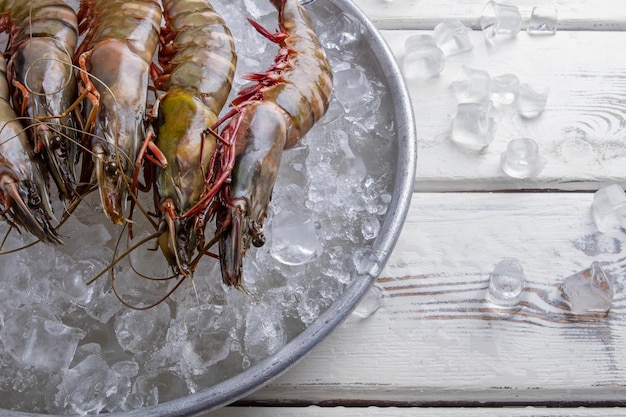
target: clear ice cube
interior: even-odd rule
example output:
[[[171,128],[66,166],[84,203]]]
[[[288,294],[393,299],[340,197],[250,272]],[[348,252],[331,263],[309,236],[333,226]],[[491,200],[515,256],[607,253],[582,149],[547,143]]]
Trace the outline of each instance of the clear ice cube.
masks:
[[[187,310],[182,318],[176,320],[171,324],[181,327],[179,332],[182,345],[182,358],[188,371],[193,375],[201,375],[207,373],[214,366],[227,358],[230,353],[231,331],[236,322],[234,310],[224,310],[220,307],[214,306],[203,308],[195,307]],[[175,339],[169,343],[179,343]]]
[[[86,333],[79,329],[68,326],[60,322],[38,317],[33,315],[31,323],[31,332],[27,340],[22,358],[23,362],[27,364],[38,368],[57,371],[67,369],[69,366],[75,354],[79,341],[85,337]]]
[[[382,269],[384,262],[382,261],[385,256],[384,252],[370,249],[356,249],[353,254],[353,262],[357,273],[362,274],[367,274],[373,277],[375,277],[379,275]]]
[[[594,261],[589,268],[567,277],[562,285],[562,289],[564,297],[569,303],[570,309],[573,313],[581,314],[589,312],[608,312],[612,306],[613,290],[611,284],[606,274],[598,261]]]
[[[453,142],[462,147],[472,151],[481,151],[489,145],[493,140],[493,123],[492,112],[493,108],[490,101],[485,103],[459,103],[457,107],[457,113],[453,120],[452,125],[451,138]]]
[[[76,413],[81,414],[96,414],[103,410],[109,401],[109,397],[115,395],[118,391],[118,384],[120,380],[120,375],[110,369],[106,362],[101,358],[91,354],[75,366],[64,373],[62,382],[60,387],[63,398]]]
[[[492,78],[490,84],[490,97],[496,106],[507,106],[513,104],[516,100],[519,93],[520,83],[518,77],[513,74],[504,74]]]
[[[279,350],[285,344],[285,331],[281,321],[277,319],[270,309],[261,305],[256,305],[249,310],[246,317],[246,327],[243,340],[246,354],[253,359],[260,360],[270,356]]]
[[[135,377],[139,372],[139,364],[133,360],[123,360],[112,364],[111,369],[115,371],[122,376],[126,376],[130,378]]]
[[[78,343],[86,335],[83,331],[66,325],[58,321],[51,315],[40,309],[23,308],[16,311],[8,317],[0,334],[1,339],[5,349],[16,361],[40,369],[50,371],[59,371],[68,368],[76,351]]]
[[[445,60],[443,51],[437,45],[433,36],[426,34],[419,34],[408,37],[405,43],[405,54],[403,62],[403,70],[404,76],[408,79],[426,79],[433,78],[439,75],[444,68]]]
[[[284,210],[276,214],[271,224],[272,235],[270,253],[273,258],[282,263],[288,265],[302,265],[316,259],[321,253],[323,248],[317,234],[312,212],[310,210],[302,209],[298,211],[288,211]]]
[[[370,84],[366,77],[365,72],[360,67],[351,67],[349,68],[337,71],[334,75],[334,84],[341,85],[345,88],[335,90],[334,94],[347,113],[353,112],[360,107],[372,100],[372,89]]]
[[[87,285],[87,282],[101,271],[104,267],[102,263],[89,259],[76,261],[63,276],[61,284],[64,292],[75,305],[84,306],[89,303],[92,299],[96,297],[104,284],[104,280],[98,280],[90,285]]]
[[[355,50],[361,40],[361,35],[364,29],[360,21],[352,14],[343,12],[331,17],[329,21],[324,24],[329,28],[318,36],[324,48],[337,50],[349,54],[351,50]],[[342,64],[350,60],[346,59]]]
[[[557,29],[557,20],[558,12],[556,8],[550,7],[543,7],[539,6],[533,8],[527,27],[527,32],[532,35],[552,35],[556,33]]]
[[[140,403],[145,407],[155,406],[159,403],[182,398],[188,395],[190,391],[188,384],[192,382],[174,370],[165,370],[145,372],[138,376],[134,385],[134,392],[136,390],[137,398],[133,399],[135,402]]]
[[[113,292],[109,291],[101,296],[93,299],[85,306],[85,310],[89,316],[102,323],[107,323],[117,312],[121,310],[123,306],[119,299],[115,296]]]
[[[129,309],[115,318],[115,333],[118,343],[124,350],[135,353],[141,354],[151,349],[157,348],[165,337],[170,320],[170,308],[164,301],[156,306],[147,311]]]
[[[525,287],[525,276],[523,268],[519,261],[513,258],[508,258],[498,262],[490,276],[489,283],[489,299],[492,303],[503,306],[512,306],[518,304],[523,294]]]
[[[501,166],[503,171],[508,175],[515,178],[527,178],[535,176],[543,169],[544,163],[544,159],[540,157],[537,144],[533,139],[526,138],[515,139],[510,141],[505,152],[501,154]]]
[[[445,56],[451,56],[471,51],[474,48],[469,36],[471,29],[458,20],[446,20],[436,25],[433,32],[433,36],[438,46],[443,52]]]
[[[357,305],[353,311],[352,314],[359,317],[363,319],[367,318],[371,316],[383,306],[383,293],[381,289],[374,284],[363,297],[361,301]]]
[[[255,19],[259,19],[260,17],[265,16],[276,11],[276,8],[272,6],[271,2],[262,2],[250,0],[244,0],[244,5],[249,14]]]
[[[622,187],[617,184],[611,184],[611,185],[603,187],[594,193],[593,201],[591,207],[592,215],[597,228],[601,232],[606,233],[615,230],[623,230],[626,226],[626,195]]]
[[[516,6],[498,3],[494,1],[489,1],[484,7],[480,20],[480,24],[486,39],[491,40],[498,36],[509,37],[513,37],[517,35],[521,28],[521,16],[519,10]]]
[[[365,240],[369,240],[373,239],[377,237],[381,227],[380,220],[375,216],[368,216],[363,218],[361,222],[361,232]]]
[[[542,113],[545,108],[550,89],[546,86],[537,84],[528,84],[524,83],[519,86],[518,101],[518,112],[522,117],[527,119],[536,117]]]
[[[491,77],[487,71],[463,66],[463,70],[467,79],[452,82],[452,88],[458,101],[462,103],[469,103],[473,102],[478,103],[487,101],[489,98]]]

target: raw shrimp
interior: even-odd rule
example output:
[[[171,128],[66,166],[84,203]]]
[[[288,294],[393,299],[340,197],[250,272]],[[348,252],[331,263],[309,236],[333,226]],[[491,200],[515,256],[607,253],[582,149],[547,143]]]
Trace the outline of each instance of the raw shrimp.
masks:
[[[76,125],[70,111],[77,98],[77,86],[72,61],[78,38],[77,18],[73,9],[63,0],[33,0],[28,2],[0,1],[0,31],[7,31],[9,35],[9,44],[6,51],[9,83],[13,91],[13,104],[20,117],[27,117],[35,153],[42,156],[62,198],[67,199],[73,196],[76,180],[74,169],[77,151],[76,138]]]
[[[206,214],[221,186],[229,176],[234,158],[234,149],[228,147],[211,133],[211,128],[215,123],[231,89],[236,63],[236,57],[233,37],[221,17],[206,0],[164,0],[163,5],[166,25],[162,30],[159,60],[162,69],[154,68],[156,88],[166,91],[159,98],[155,106],[154,135],[145,143],[146,155],[154,167],[157,208],[161,216],[159,244],[163,253],[177,273],[187,274],[191,273],[189,263],[196,250],[202,246]]]
[[[270,0],[279,12],[279,31],[271,34],[255,22],[250,21],[260,33],[280,46],[274,64],[263,73],[248,74],[245,78],[257,82],[242,90],[232,103],[235,113],[221,133],[223,140],[236,143],[237,155],[232,176],[232,183],[225,188],[223,207],[217,212],[217,235],[223,234],[219,246],[222,277],[226,284],[242,287],[241,281],[243,257],[251,244],[261,246],[265,241],[262,229],[271,197],[283,149],[293,147],[327,111],[332,91],[332,73],[326,56],[313,29],[312,22],[306,11],[297,0]]]
[[[162,14],[160,4],[153,0],[87,0],[82,2],[78,15],[80,32],[87,34],[77,50],[76,61],[81,69],[79,86],[82,96],[87,97],[85,108],[85,128],[93,133],[90,137],[88,146],[93,156],[95,176],[105,214],[115,223],[123,223],[125,219],[124,209],[134,169],[134,164],[140,145],[145,138],[144,124],[150,64],[158,43]],[[90,174],[91,169],[82,170]]]
[[[9,102],[9,88],[6,75],[6,60],[0,56],[0,211],[0,215],[13,226],[21,226],[43,241],[58,244],[62,243],[55,229],[49,221],[54,218],[45,184],[44,178],[37,162],[33,160],[32,150],[23,126],[16,118],[17,117]]]

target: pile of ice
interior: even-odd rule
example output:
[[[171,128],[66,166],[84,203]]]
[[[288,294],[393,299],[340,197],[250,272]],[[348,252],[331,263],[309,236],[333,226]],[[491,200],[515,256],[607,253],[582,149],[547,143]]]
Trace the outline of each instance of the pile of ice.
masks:
[[[333,100],[328,113],[294,150],[285,151],[266,228],[268,241],[264,247],[250,250],[245,261],[244,284],[248,294],[222,285],[218,262],[209,257],[200,264],[193,281],[184,282],[170,299],[145,312],[123,306],[111,291],[111,280],[107,274],[88,287],[84,284],[105,268],[114,256],[120,229],[109,224],[98,209],[96,196],[85,202],[61,229],[66,245],[58,248],[40,244],[0,257],[0,399],[0,408],[43,413],[92,413],[130,410],[185,396],[229,378],[273,354],[316,319],[356,276],[355,264],[376,237],[389,204],[395,154],[393,111],[390,97],[367,48],[359,21],[337,11],[331,1],[319,0],[309,6],[318,32],[331,61],[336,82]],[[272,61],[278,49],[253,30],[245,18],[251,16],[273,31],[277,26],[275,10],[258,2],[221,0],[212,2],[235,33],[239,57],[238,73],[264,70]],[[176,282],[147,280],[138,276],[126,261],[114,266],[116,288],[123,299],[136,306],[148,305],[162,297]],[[159,252],[149,251],[149,244],[132,253],[132,267],[151,276],[166,276],[169,271]],[[3,248],[18,248],[31,239],[10,232]],[[136,240],[149,233],[138,223]],[[118,254],[127,244],[122,238]]]

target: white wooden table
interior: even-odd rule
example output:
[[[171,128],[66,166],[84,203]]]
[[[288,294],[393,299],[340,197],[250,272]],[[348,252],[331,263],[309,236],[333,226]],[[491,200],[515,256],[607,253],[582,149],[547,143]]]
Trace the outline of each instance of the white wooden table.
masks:
[[[384,307],[365,320],[352,316],[303,360],[278,379],[234,405],[209,414],[216,417],[367,416],[626,416],[626,381],[626,296],[624,285],[626,234],[599,234],[589,211],[594,191],[610,183],[626,184],[626,2],[613,0],[501,0],[519,7],[525,23],[535,5],[558,8],[559,26],[555,36],[529,36],[524,30],[513,40],[487,45],[477,23],[486,0],[355,0],[383,34],[399,61],[403,60],[405,39],[415,33],[431,33],[435,25],[446,19],[458,19],[473,29],[474,51],[448,58],[441,76],[430,81],[408,81],[416,118],[418,137],[418,166],[412,205],[400,239],[376,285],[383,291]],[[551,91],[545,112],[535,120],[523,120],[509,111],[496,115],[495,141],[481,154],[463,152],[449,140],[449,130],[457,107],[450,83],[463,78],[462,65],[486,70],[492,75],[515,73],[521,82],[550,85]],[[600,261],[611,275],[616,295],[609,315],[573,315],[563,301],[559,287],[566,277],[589,266],[592,261]],[[500,310],[485,300],[489,275],[495,264],[506,256],[520,259],[528,282],[519,311]],[[512,138],[534,138],[547,162],[538,178],[513,181],[500,170],[500,155]]]

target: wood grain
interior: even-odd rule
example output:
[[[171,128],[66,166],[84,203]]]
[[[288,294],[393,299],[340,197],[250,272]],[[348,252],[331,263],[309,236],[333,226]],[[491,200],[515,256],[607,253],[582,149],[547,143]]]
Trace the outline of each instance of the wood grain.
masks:
[[[457,19],[475,29],[480,29],[479,20],[486,1],[458,1],[448,0],[444,1],[430,0],[355,0],[354,2],[361,8],[380,29],[431,29],[444,19]],[[524,0],[508,1],[504,0],[499,3],[512,4],[519,8],[522,19],[523,29],[530,16],[533,8],[537,6],[558,8],[558,30],[591,30],[595,31],[610,30],[624,30],[626,26],[626,3],[609,0],[557,0]]]
[[[621,417],[626,416],[626,410],[614,408],[593,409],[573,408],[535,408],[531,407],[519,408],[452,408],[422,408],[366,407],[325,407],[312,406],[308,407],[227,407],[210,414],[210,417],[258,417],[260,412],[273,417],[506,417],[590,417],[594,416],[611,417]]]
[[[367,319],[352,317],[291,371],[247,399],[251,401],[376,404],[447,404],[589,402],[620,401],[626,398],[626,356],[620,347],[626,342],[625,302],[623,281],[626,263],[621,249],[626,240],[624,233],[601,235],[596,230],[589,211],[591,195],[586,193],[416,193],[413,199],[411,211],[395,251],[377,283],[384,295],[383,308]],[[559,289],[565,277],[588,267],[593,260],[603,262],[616,289],[613,307],[608,314],[572,314]],[[489,275],[495,263],[506,257],[518,258],[525,269],[527,285],[522,302],[515,308],[502,308],[490,302],[486,295]]]
[[[559,33],[555,36],[534,37],[523,33],[504,44],[488,45],[480,32],[471,32],[474,51],[448,58],[441,76],[430,80],[412,79],[407,82],[414,110],[418,139],[417,174],[415,184],[417,191],[455,191],[529,189],[594,190],[604,185],[618,183],[624,186],[626,143],[624,136],[626,121],[626,79],[622,70],[626,67],[626,56],[612,53],[626,42],[626,32],[591,32]],[[515,74],[521,83],[546,85],[550,91],[545,111],[535,119],[522,119],[515,106],[501,107],[494,112],[494,140],[487,149],[479,153],[461,148],[450,140],[452,121],[456,115],[457,100],[452,87],[453,83],[466,79],[463,66],[485,70],[493,77],[505,74]],[[500,157],[511,139],[529,137],[538,143],[539,151],[546,162],[543,171],[535,178],[519,180],[508,177],[500,168]],[[407,38],[422,31],[384,31],[383,35],[400,63],[404,60],[404,44]]]

